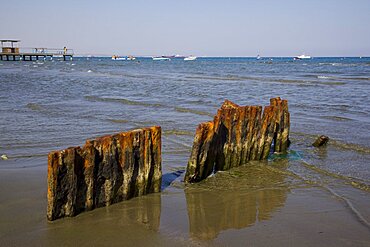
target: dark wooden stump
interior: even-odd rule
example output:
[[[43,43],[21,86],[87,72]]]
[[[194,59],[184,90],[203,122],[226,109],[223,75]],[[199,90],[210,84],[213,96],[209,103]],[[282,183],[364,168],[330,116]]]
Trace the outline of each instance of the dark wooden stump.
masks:
[[[312,145],[315,147],[320,147],[326,145],[329,140],[329,137],[325,136],[326,135],[321,135],[321,137],[320,135]]]

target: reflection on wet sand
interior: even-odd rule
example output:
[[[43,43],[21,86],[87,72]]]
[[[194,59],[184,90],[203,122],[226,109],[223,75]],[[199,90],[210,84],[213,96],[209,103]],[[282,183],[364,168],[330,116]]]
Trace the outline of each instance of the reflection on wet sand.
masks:
[[[97,209],[80,215],[71,219],[65,219],[47,224],[45,246],[108,246],[132,246],[136,244],[144,247],[149,238],[159,242],[160,240],[157,236],[159,230],[161,213],[161,193],[155,193],[148,195],[135,198],[130,200],[115,204],[110,207]],[[141,237],[146,235],[146,239]]]
[[[272,215],[278,208],[284,206],[289,188],[286,182],[286,175],[281,168],[271,167],[265,163],[255,162],[255,163],[233,169],[229,171],[218,173],[201,183],[190,186],[185,190],[191,237],[202,240],[207,240],[215,238],[221,232],[228,229],[239,229],[247,227],[261,221],[270,219]],[[281,162],[287,163],[286,160]]]
[[[161,193],[156,193],[151,196],[145,196],[139,197],[130,205],[121,208],[122,212],[122,217],[125,219],[129,219],[134,222],[135,221],[143,225],[148,229],[153,230],[158,232],[160,224],[161,208]]]

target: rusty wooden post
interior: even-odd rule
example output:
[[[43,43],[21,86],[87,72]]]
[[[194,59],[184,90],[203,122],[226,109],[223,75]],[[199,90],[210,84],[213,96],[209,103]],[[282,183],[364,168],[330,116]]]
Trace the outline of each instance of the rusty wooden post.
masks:
[[[161,128],[157,126],[155,127],[140,129],[109,136],[105,136],[94,140],[88,140],[82,148],[78,147],[74,147],[59,151],[51,152],[48,157],[48,198],[47,215],[48,221],[67,216],[74,216],[83,211],[91,210],[98,207],[107,206],[120,201],[147,194],[160,191],[162,174],[161,167]]]
[[[190,158],[185,176],[185,183],[202,181],[213,172],[230,169],[230,168],[242,165],[251,160],[266,160],[271,151],[282,152],[287,151],[289,134],[290,120],[288,109],[288,102],[279,98],[274,98],[270,100],[270,105],[265,107],[262,114],[262,106],[240,106],[230,101],[226,100],[218,111],[213,121],[200,124],[197,129]],[[274,141],[274,149],[271,148]]]

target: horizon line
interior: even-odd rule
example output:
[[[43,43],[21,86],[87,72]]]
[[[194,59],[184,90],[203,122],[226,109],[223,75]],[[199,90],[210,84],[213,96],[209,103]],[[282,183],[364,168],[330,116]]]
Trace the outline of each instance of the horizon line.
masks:
[[[199,58],[254,58],[258,57],[256,55],[252,56],[247,56],[241,55],[235,56],[236,55],[231,56],[219,55],[212,56],[214,55],[181,55],[181,57],[173,57],[176,58],[180,58],[190,56],[195,56]],[[355,55],[335,55],[333,56],[322,55],[318,56],[311,56],[311,58],[363,58],[369,58],[370,56],[370,55],[361,55],[363,56]],[[100,54],[77,54],[75,53],[74,57],[111,57],[114,55]],[[292,55],[286,56],[288,55],[279,56],[273,55],[275,56],[260,56],[260,58],[293,58],[297,56],[298,55],[290,56]],[[138,57],[149,58],[161,56],[168,56],[166,55],[134,55],[130,54],[131,56]],[[129,56],[127,55],[117,55],[120,56]]]

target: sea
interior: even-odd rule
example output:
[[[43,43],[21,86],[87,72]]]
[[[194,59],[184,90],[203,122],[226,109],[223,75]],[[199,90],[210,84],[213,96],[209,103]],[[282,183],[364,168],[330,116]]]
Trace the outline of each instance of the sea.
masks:
[[[107,57],[75,57],[70,61],[55,60],[23,61],[0,61],[0,154],[8,159],[0,159],[0,171],[3,175],[0,185],[0,234],[0,243],[42,245],[72,245],[79,242],[81,236],[98,245],[119,246],[123,243],[147,246],[242,246],[246,243],[256,246],[267,246],[269,242],[264,236],[268,235],[277,246],[323,244],[370,246],[370,57],[322,57],[300,60],[284,57],[264,57],[260,59],[240,57],[201,57],[194,61],[185,61],[179,57],[167,61],[154,61],[150,58],[140,57],[133,61],[112,60]],[[154,125],[162,126],[162,168],[163,172],[162,193],[149,195],[113,205],[108,209],[99,209],[49,224],[46,219],[46,182],[47,156],[50,151],[83,145],[87,139]],[[183,180],[193,141],[195,130],[200,123],[212,120],[218,109],[227,98],[239,105],[267,105],[272,97],[280,97],[288,100],[291,119],[290,137],[291,145],[288,154],[270,154],[268,161],[252,162],[231,170],[214,174],[201,183],[185,186]],[[325,147],[315,148],[311,145],[320,134],[331,138]],[[16,216],[21,211],[22,219]]]

